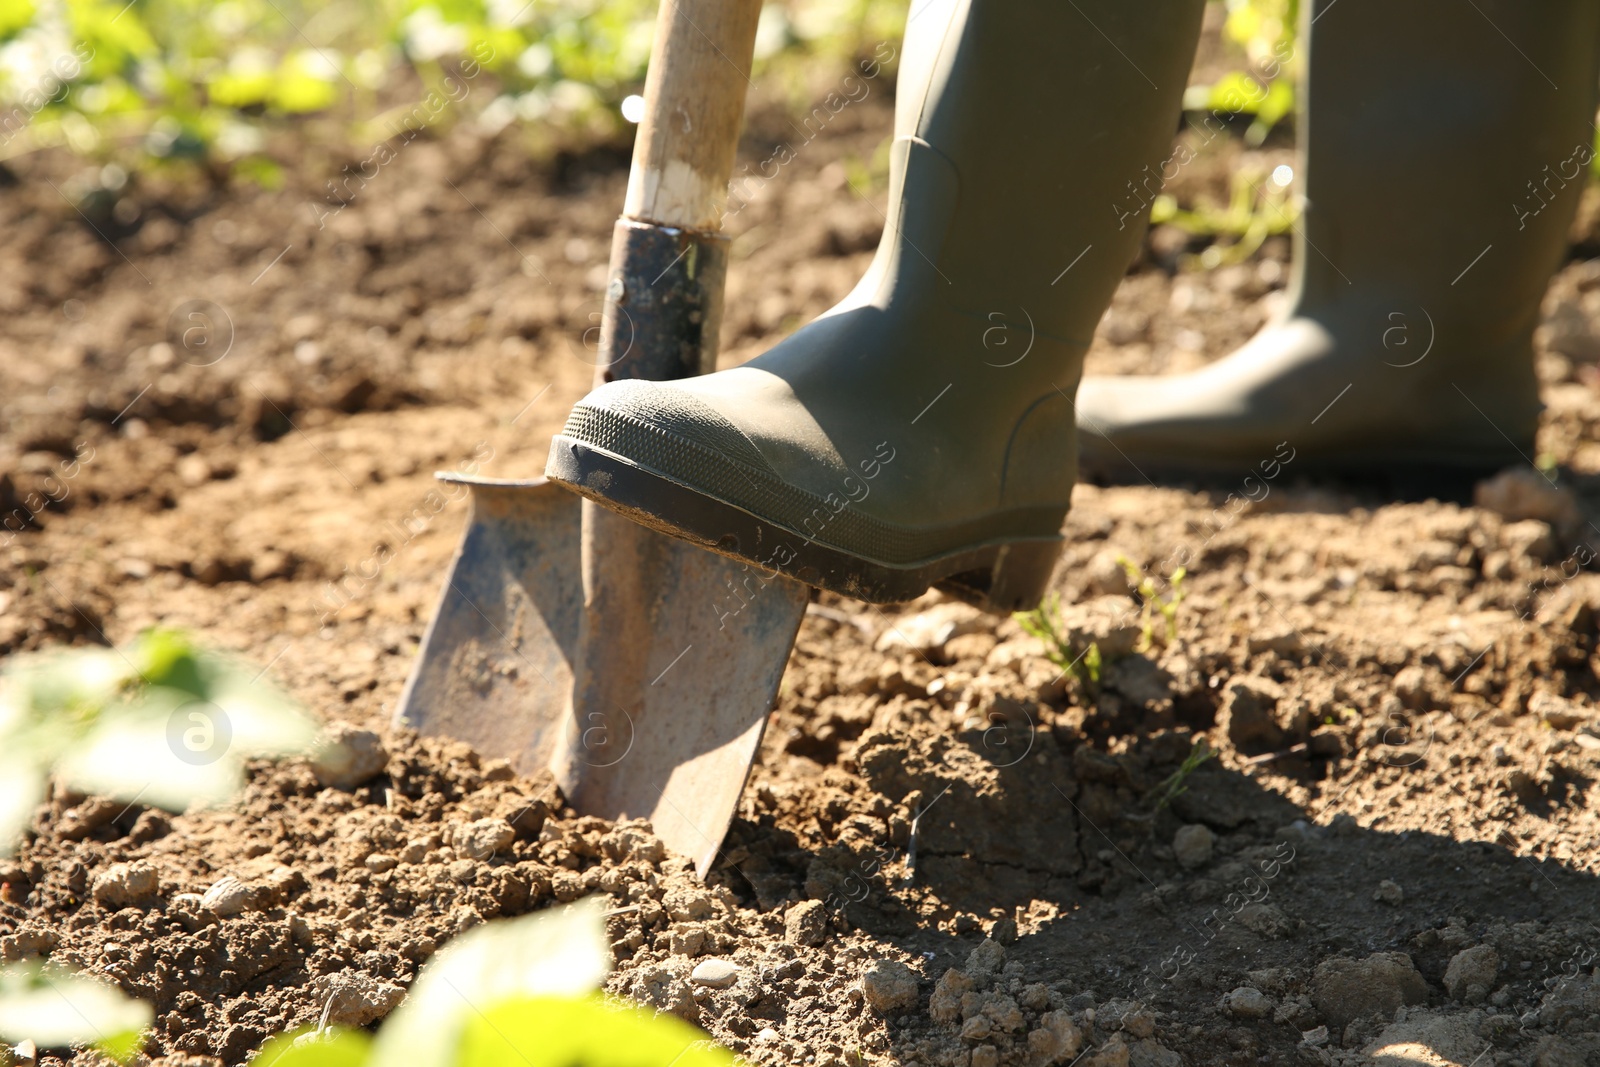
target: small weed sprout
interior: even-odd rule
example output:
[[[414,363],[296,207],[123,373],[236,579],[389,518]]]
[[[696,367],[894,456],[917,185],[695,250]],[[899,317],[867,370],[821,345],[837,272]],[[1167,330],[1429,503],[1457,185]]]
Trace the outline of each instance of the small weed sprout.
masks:
[[[1101,651],[1096,641],[1082,642],[1075,639],[1065,629],[1061,620],[1061,604],[1059,595],[1053,592],[1048,594],[1038,607],[1026,612],[1016,612],[1013,617],[1029,635],[1036,637],[1045,643],[1047,658],[1075,680],[1088,699],[1093,699],[1098,695],[1103,661]]]
[[[1164,595],[1158,594],[1155,577],[1144,574],[1138,566],[1126,557],[1118,555],[1117,562],[1123,567],[1129,582],[1141,599],[1141,637],[1136,651],[1145,652],[1152,648],[1155,640],[1155,617],[1158,613],[1165,621],[1164,644],[1170,645],[1176,641],[1178,632],[1177,616],[1179,606],[1186,596],[1184,584],[1188,569],[1179,565],[1167,578],[1168,592]]]
[[[1216,754],[1201,740],[1193,746],[1178,769],[1155,788],[1151,794],[1155,801],[1154,811],[1159,812],[1185,791],[1187,779],[1203,764]]]

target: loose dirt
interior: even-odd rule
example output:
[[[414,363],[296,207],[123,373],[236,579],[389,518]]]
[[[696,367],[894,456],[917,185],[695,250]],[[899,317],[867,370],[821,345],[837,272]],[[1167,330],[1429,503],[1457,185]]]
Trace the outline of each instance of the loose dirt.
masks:
[[[1289,458],[1263,487],[1078,487],[1058,584],[1074,649],[1097,648],[1101,665],[1065,674],[1017,624],[935,597],[886,611],[822,596],[808,614],[744,801],[716,870],[703,886],[641,826],[573,817],[552,789],[459,746],[386,727],[464,518],[462,505],[434,489],[435,468],[529,477],[588,378],[608,234],[625,182],[626,152],[602,149],[533,168],[514,139],[458,131],[414,142],[332,219],[311,176],[272,192],[115,177],[48,154],[14,164],[1,195],[0,494],[20,533],[0,532],[0,652],[125,639],[152,623],[187,627],[270,668],[319,714],[384,746],[359,782],[328,788],[302,762],[255,766],[246,795],[226,810],[175,815],[55,794],[20,852],[0,868],[0,956],[48,957],[101,974],[157,1006],[150,1054],[168,1064],[242,1063],[270,1033],[320,1019],[377,1025],[437,948],[476,923],[599,892],[614,900],[615,990],[693,1020],[758,1064],[1131,1065],[1442,1063],[1547,1067],[1600,1063],[1600,724],[1592,488],[1600,477],[1600,262],[1572,260],[1552,287],[1538,341],[1548,414],[1539,450],[1561,472],[1557,491],[1530,471],[1483,489],[1482,503],[1391,501],[1364,489],[1307,483]],[[724,362],[743,360],[843,295],[863,270],[882,224],[881,150],[890,118],[887,86],[846,109],[737,215]],[[1156,230],[1102,325],[1090,363],[1101,372],[1176,371],[1228,352],[1283,301],[1288,245],[1276,237],[1246,262],[1202,274],[1178,269],[1184,235]],[[1174,183],[1179,197],[1224,196],[1238,146],[1211,146]],[[1131,591],[1121,558],[1161,580],[1187,566],[1172,625]],[[758,163],[794,133],[774,107],[757,113],[743,156]],[[96,189],[103,216],[81,219],[44,179],[75,195]],[[1291,154],[1271,145],[1243,162],[1271,167]],[[1216,756],[1180,774],[1199,745]]]

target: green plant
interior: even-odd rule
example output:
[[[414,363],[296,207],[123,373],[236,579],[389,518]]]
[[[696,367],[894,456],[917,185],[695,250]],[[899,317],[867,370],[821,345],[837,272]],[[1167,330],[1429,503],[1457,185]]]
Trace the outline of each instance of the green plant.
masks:
[[[1050,592],[1038,607],[1029,611],[1014,613],[1013,617],[1026,632],[1044,642],[1048,659],[1075,680],[1090,700],[1098,695],[1103,664],[1101,651],[1097,643],[1076,638],[1064,627],[1059,593]]]
[[[234,795],[243,782],[246,759],[309,752],[318,737],[314,721],[277,686],[243,663],[201,648],[179,630],[147,630],[123,648],[75,648],[15,658],[0,677],[0,833],[0,851],[9,851],[24,831],[52,776],[68,787],[132,803],[139,802],[180,811],[192,805],[217,805]]]
[[[1275,126],[1295,109],[1295,81],[1304,68],[1295,42],[1300,0],[1226,0],[1227,13],[1222,34],[1243,52],[1248,69],[1230,71],[1211,85],[1191,86],[1184,95],[1185,110],[1250,115],[1254,118],[1245,135],[1246,144],[1258,147]]]
[[[596,992],[611,963],[601,898],[590,898],[569,907],[483,925],[454,942],[424,967],[406,1000],[372,1040],[360,1032],[334,1028],[282,1035],[268,1043],[254,1062],[262,1067],[501,1067],[509,1062],[532,1067],[733,1067],[732,1054],[711,1044],[705,1033],[672,1016],[655,1014],[636,1005],[608,1000]]]
[[[1187,779],[1201,766],[1216,754],[1201,740],[1194,745],[1176,771],[1161,782],[1150,795],[1154,802],[1154,810],[1159,812],[1187,789]]]
[[[70,973],[64,968],[28,963],[8,967],[0,972],[0,1035],[12,1041],[31,1039],[42,1048],[91,1047],[121,1064],[131,1061],[143,1044],[144,1031],[154,1019],[150,1005],[129,998],[108,984]]]
[[[1141,637],[1137,650],[1143,652],[1153,647],[1155,634],[1155,617],[1158,613],[1165,621],[1164,644],[1171,644],[1177,639],[1177,617],[1179,606],[1185,597],[1184,582],[1187,576],[1187,568],[1178,566],[1167,578],[1168,592],[1159,594],[1155,578],[1144,574],[1136,564],[1124,556],[1118,556],[1117,561],[1124,569],[1130,586],[1134,588],[1141,600]]]
[[[1168,223],[1194,235],[1233,237],[1234,241],[1228,245],[1213,244],[1196,258],[1198,265],[1208,269],[1243,261],[1256,252],[1267,237],[1290,232],[1298,216],[1298,209],[1285,187],[1257,169],[1239,168],[1230,176],[1230,201],[1224,209],[1202,204],[1191,209],[1180,208],[1175,198],[1166,194],[1158,195],[1151,204],[1152,224]]]
[[[291,132],[294,142],[330,142],[336,151],[393,137],[393,124],[424,98],[448,99],[451,107],[430,108],[429,122],[473,121],[491,133],[518,121],[541,129],[605,137],[625,132],[619,102],[642,88],[658,6],[653,0],[377,0],[133,0],[13,0],[0,6],[0,160],[55,145],[101,160],[117,157],[129,169],[191,164],[274,183],[283,160],[275,158],[274,133]],[[764,11],[757,49],[757,73],[800,69],[793,59],[843,60],[876,40],[899,39],[904,6],[888,0],[791,0]]]
[[[0,677],[0,852],[9,853],[25,832],[49,782],[127,802],[149,804],[175,810],[224,802],[242,786],[246,759],[309,751],[317,739],[315,724],[287,695],[247,665],[199,647],[180,631],[148,630],[122,649],[78,648],[14,658]],[[148,1005],[128,998],[112,987],[58,968],[24,964],[0,970],[0,1039],[31,1039],[43,1047],[89,1045],[123,1062],[137,1054],[153,1014]]]

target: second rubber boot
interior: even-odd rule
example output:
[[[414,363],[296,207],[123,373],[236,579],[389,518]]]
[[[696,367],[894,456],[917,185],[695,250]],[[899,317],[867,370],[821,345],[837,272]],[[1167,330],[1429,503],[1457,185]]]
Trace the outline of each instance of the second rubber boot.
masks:
[[[1532,5],[1503,0],[1423,0],[1397,5],[1376,0],[1319,0],[1307,8],[1310,76],[1299,119],[1305,208],[1294,233],[1295,270],[1287,313],[1234,353],[1193,373],[1164,377],[1085,378],[1076,399],[1085,476],[1127,481],[1166,476],[1239,474],[1293,455],[1292,471],[1387,479],[1393,487],[1459,487],[1507,465],[1531,462],[1539,405],[1531,342],[1546,284],[1563,259],[1568,231],[1593,158],[1598,3],[1578,0]]]
[[[1070,409],[1086,345],[1139,243],[1142,228],[1111,210],[1130,182],[1167,156],[1201,19],[1198,0],[1166,5],[1160,18],[1119,0],[1032,4],[1011,0],[935,0],[911,11],[900,70],[885,233],[866,277],[844,301],[770,350],[740,367],[676,382],[615,381],[579,402],[550,450],[549,478],[656,528],[807,583],[876,603],[910,600],[936,582],[998,611],[1036,604],[1051,574],[1075,477],[1076,441]]]

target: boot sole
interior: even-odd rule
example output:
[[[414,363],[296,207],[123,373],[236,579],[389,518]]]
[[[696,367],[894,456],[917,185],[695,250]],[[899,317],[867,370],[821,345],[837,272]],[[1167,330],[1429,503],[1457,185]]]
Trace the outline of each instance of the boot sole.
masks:
[[[1406,502],[1419,502],[1433,499],[1471,505],[1476,485],[1510,467],[1528,466],[1523,455],[1511,452],[1443,461],[1432,457],[1381,458],[1370,456],[1355,456],[1315,461],[1307,459],[1285,465],[1278,478],[1288,481],[1307,478],[1324,483],[1335,483]],[[1080,480],[1097,485],[1185,484],[1212,489],[1239,488],[1247,477],[1260,481],[1262,476],[1247,464],[1155,461],[1138,462],[1120,456],[1116,459],[1080,459]]]
[[[761,518],[734,504],[711,496],[604,450],[562,434],[553,439],[545,473],[551,481],[647,526],[775,575],[780,573],[800,582],[870,603],[891,604],[910,601],[934,585],[985,610],[1002,613],[1037,607],[1046,591],[1063,543],[1061,538],[1021,538],[984,542],[912,564],[896,565],[857,556]]]

